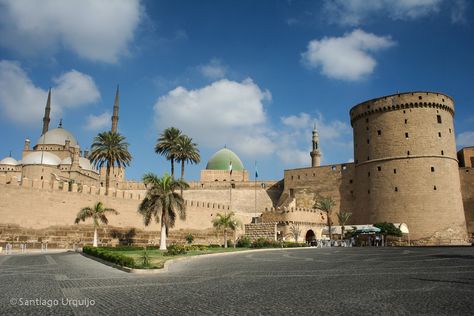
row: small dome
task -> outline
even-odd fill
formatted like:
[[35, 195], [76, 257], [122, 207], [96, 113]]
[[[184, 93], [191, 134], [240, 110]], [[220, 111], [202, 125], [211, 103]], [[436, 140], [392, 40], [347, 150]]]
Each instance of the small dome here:
[[13, 166], [19, 165], [19, 162], [15, 159], [11, 157], [7, 157], [1, 160], [0, 161], [0, 165], [15, 165]]
[[41, 144], [52, 145], [50, 144], [61, 145], [65, 145], [66, 140], [69, 140], [71, 146], [75, 146], [77, 145], [77, 141], [75, 137], [70, 132], [65, 129], [61, 127], [60, 128], [56, 128], [48, 131], [39, 138], [37, 142], [37, 145]]
[[[79, 166], [84, 170], [98, 172], [92, 165], [89, 159], [83, 157], [79, 157]], [[63, 165], [70, 165], [72, 164], [72, 160], [71, 157], [66, 157], [66, 158], [62, 160], [60, 164]]]
[[30, 154], [23, 159], [22, 162], [23, 165], [33, 165], [37, 164], [52, 165], [57, 166], [61, 163], [61, 159], [57, 156], [56, 155], [49, 152], [43, 151], [37, 151]]
[[232, 151], [226, 148], [223, 148], [214, 154], [210, 159], [207, 164], [206, 169], [209, 170], [228, 170], [230, 162], [232, 162], [232, 169], [235, 171], [243, 171], [244, 167], [242, 162], [238, 156]]

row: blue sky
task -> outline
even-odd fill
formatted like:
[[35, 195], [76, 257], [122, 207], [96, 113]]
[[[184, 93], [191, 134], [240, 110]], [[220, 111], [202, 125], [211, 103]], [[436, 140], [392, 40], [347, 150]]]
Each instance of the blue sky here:
[[19, 160], [25, 137], [35, 142], [40, 135], [47, 91], [51, 86], [53, 103], [51, 127], [56, 127], [61, 117], [65, 127], [75, 135], [83, 149], [88, 148], [97, 133], [110, 128], [110, 119], [116, 85], [121, 87], [119, 131], [126, 136], [134, 159], [127, 173], [128, 178], [138, 179], [148, 170], [160, 174], [170, 169], [168, 162], [154, 153], [153, 148], [159, 133], [170, 125], [180, 128], [197, 142], [202, 156], [202, 164], [187, 167], [187, 179], [197, 179], [211, 155], [225, 145], [236, 152], [253, 175], [254, 162], [258, 161], [260, 179], [281, 179], [284, 169], [310, 166], [311, 126], [318, 125], [323, 164], [351, 162], [353, 155], [349, 108], [365, 100], [393, 93], [417, 90], [439, 91], [452, 96], [456, 102], [455, 122], [458, 147], [474, 145], [474, 31], [474, 10], [471, 1], [448, 0], [247, 1], [52, 1], [18, 1], [0, 0], [0, 132], [4, 135], [0, 144], [0, 158], [11, 153]]

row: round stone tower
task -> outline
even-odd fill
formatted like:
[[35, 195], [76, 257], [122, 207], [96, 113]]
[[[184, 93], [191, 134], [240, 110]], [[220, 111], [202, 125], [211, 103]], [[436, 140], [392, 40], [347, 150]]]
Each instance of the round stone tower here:
[[370, 100], [354, 106], [350, 112], [351, 123], [354, 133], [355, 189], [355, 201], [354, 214], [361, 223], [375, 223], [379, 222], [406, 223], [410, 231], [410, 240], [420, 244], [466, 244], [467, 234], [461, 194], [458, 164], [456, 153], [453, 121], [454, 113], [454, 100], [445, 94], [429, 92], [411, 92], [391, 95]]

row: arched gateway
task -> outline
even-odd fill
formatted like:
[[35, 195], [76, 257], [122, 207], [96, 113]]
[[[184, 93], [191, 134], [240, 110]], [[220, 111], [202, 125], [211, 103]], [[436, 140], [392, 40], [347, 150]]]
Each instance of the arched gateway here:
[[314, 231], [310, 229], [310, 230], [307, 231], [305, 238], [306, 242], [309, 243], [312, 241], [316, 240], [316, 237]]

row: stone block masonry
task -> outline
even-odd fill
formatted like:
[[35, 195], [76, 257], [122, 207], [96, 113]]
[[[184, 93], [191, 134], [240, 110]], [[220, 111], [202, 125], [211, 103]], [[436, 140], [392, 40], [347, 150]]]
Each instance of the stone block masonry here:
[[270, 240], [277, 240], [277, 224], [275, 223], [251, 223], [245, 225], [245, 236], [251, 239], [251, 240], [255, 240], [259, 238], [262, 238]]

